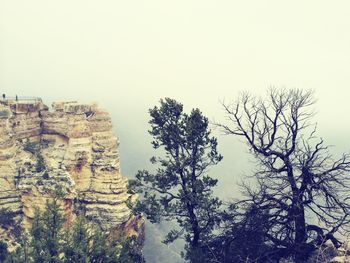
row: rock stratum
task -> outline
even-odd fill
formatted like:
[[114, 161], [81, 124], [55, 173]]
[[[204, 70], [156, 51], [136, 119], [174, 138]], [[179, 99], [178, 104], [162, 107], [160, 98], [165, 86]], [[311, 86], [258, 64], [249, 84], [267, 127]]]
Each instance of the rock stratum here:
[[[51, 111], [39, 98], [29, 100], [6, 100], [0, 101], [0, 209], [7, 209], [16, 213], [18, 221], [26, 228], [30, 225], [36, 208], [42, 209], [58, 187], [63, 191], [64, 195], [60, 202], [67, 222], [72, 222], [77, 215], [83, 214], [89, 219], [97, 223], [104, 230], [116, 235], [131, 236], [143, 236], [144, 223], [143, 218], [133, 215], [130, 206], [137, 199], [135, 195], [128, 193], [128, 180], [121, 175], [118, 148], [118, 141], [112, 130], [111, 118], [107, 112], [95, 105], [66, 102], [53, 103]], [[8, 231], [0, 230], [0, 239], [11, 240]]]

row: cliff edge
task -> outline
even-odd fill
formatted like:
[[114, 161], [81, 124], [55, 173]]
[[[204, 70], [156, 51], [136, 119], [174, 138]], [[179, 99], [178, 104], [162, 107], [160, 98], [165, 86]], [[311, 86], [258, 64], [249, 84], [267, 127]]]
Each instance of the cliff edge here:
[[[34, 99], [10, 100], [0, 100], [0, 209], [4, 208], [16, 212], [18, 221], [26, 228], [30, 225], [36, 207], [43, 208], [55, 189], [59, 186], [64, 193], [61, 203], [67, 222], [72, 222], [77, 215], [83, 214], [89, 219], [99, 224], [104, 231], [127, 237], [132, 235], [143, 238], [144, 226], [143, 218], [133, 215], [130, 206], [138, 198], [134, 195], [128, 193], [128, 180], [120, 174], [120, 168], [118, 148], [118, 141], [112, 130], [111, 120], [109, 114], [95, 105], [66, 102], [53, 103], [51, 111], [39, 98]], [[11, 239], [7, 232], [0, 228], [0, 238], [7, 240]]]

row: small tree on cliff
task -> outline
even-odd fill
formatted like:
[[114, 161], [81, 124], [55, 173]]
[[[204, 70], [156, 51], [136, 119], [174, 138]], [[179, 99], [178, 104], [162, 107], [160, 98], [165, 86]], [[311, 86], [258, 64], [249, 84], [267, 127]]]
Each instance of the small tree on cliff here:
[[337, 231], [349, 222], [349, 182], [350, 160], [349, 155], [345, 154], [339, 159], [334, 160], [328, 151], [328, 147], [323, 145], [323, 140], [315, 138], [315, 126], [310, 123], [313, 112], [309, 109], [314, 103], [312, 91], [270, 89], [267, 98], [256, 98], [244, 92], [234, 104], [223, 104], [225, 111], [230, 123], [226, 125], [220, 125], [227, 134], [240, 136], [246, 141], [251, 152], [257, 160], [257, 170], [254, 176], [258, 187], [245, 186], [247, 200], [240, 203], [246, 206], [254, 206], [268, 216], [270, 227], [266, 235], [269, 241], [274, 244], [280, 255], [294, 257], [295, 262], [300, 262], [317, 246], [328, 240], [332, 241], [337, 247], [339, 243], [334, 236]]
[[0, 241], [0, 263], [3, 263], [7, 257], [8, 255], [8, 249], [7, 251], [8, 247], [7, 244], [2, 241]]
[[90, 244], [92, 239], [92, 235], [91, 228], [88, 221], [83, 217], [78, 217], [71, 228], [71, 231], [68, 231], [65, 244], [64, 245], [64, 249], [65, 258], [64, 263], [84, 263], [89, 261], [90, 251]]
[[208, 120], [198, 109], [194, 109], [189, 115], [183, 112], [183, 105], [172, 99], [167, 98], [160, 101], [161, 105], [150, 110], [151, 121], [150, 119], [151, 128], [149, 132], [153, 137], [152, 148], [160, 150], [162, 157], [152, 157], [151, 162], [158, 165], [155, 173], [144, 170], [137, 173], [136, 178], [132, 185], [138, 192], [143, 193], [144, 198], [137, 207], [153, 222], [158, 222], [162, 219], [177, 222], [179, 228], [170, 232], [165, 239], [165, 243], [171, 242], [178, 238], [184, 238], [187, 243], [187, 258], [192, 262], [203, 262], [201, 247], [205, 245], [205, 241], [218, 220], [217, 213], [220, 203], [218, 199], [212, 196], [212, 189], [218, 181], [207, 174], [209, 167], [218, 163], [223, 158], [217, 151], [217, 139], [210, 136], [210, 131], [208, 127]]
[[65, 256], [64, 263], [127, 263], [131, 262], [136, 263], [142, 263], [144, 262], [139, 250], [135, 251], [134, 250], [136, 246], [132, 246], [130, 242], [126, 242], [119, 240], [114, 240], [101, 230], [100, 227], [83, 217], [78, 217], [71, 228], [67, 233], [66, 241], [64, 244], [64, 250]]
[[62, 210], [60, 206], [59, 201], [64, 197], [64, 193], [61, 187], [57, 186], [52, 196], [51, 201], [47, 200], [45, 210], [41, 211], [37, 208], [33, 219], [32, 226], [30, 231], [31, 237], [31, 241], [30, 245], [31, 249], [31, 258], [37, 263], [43, 262], [48, 263], [52, 263], [61, 262], [61, 256], [63, 252], [63, 245], [62, 241], [63, 237], [63, 230], [64, 218]]
[[3, 229], [8, 229], [12, 226], [14, 226], [16, 222], [15, 221], [14, 219], [16, 215], [16, 213], [11, 211], [7, 209], [1, 208], [0, 211], [0, 227], [5, 228]]
[[47, 202], [45, 211], [42, 213], [37, 209], [35, 213], [31, 230], [31, 243], [32, 251], [31, 256], [35, 262], [40, 263], [53, 263], [60, 262], [60, 255], [63, 251], [62, 241], [62, 230], [64, 219], [57, 198], [52, 199], [54, 200]]

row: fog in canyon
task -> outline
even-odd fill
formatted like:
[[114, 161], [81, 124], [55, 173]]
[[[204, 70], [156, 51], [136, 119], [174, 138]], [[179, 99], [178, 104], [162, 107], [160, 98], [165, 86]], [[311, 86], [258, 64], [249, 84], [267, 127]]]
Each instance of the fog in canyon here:
[[[35, 1], [0, 1], [0, 92], [10, 96], [39, 96], [47, 103], [63, 100], [77, 100], [83, 102], [96, 102], [111, 113], [115, 131], [119, 138], [122, 173], [131, 179], [139, 169], [150, 168], [149, 158], [154, 154], [148, 133], [148, 109], [157, 104], [161, 98], [168, 97], [174, 98], [183, 103], [187, 112], [198, 106], [211, 121], [225, 121], [224, 114], [220, 101], [228, 102], [235, 99], [241, 91], [248, 91], [254, 94], [263, 94], [268, 87], [313, 89], [317, 100], [314, 121], [318, 123], [318, 134], [327, 144], [332, 145], [331, 151], [336, 154], [350, 151], [350, 102], [350, 34], [349, 1], [343, 1], [255, 1], [154, 1]], [[219, 149], [224, 158], [221, 163], [210, 171], [219, 181], [216, 194], [226, 200], [239, 196], [239, 189], [236, 184], [251, 171], [251, 159], [243, 142], [232, 136], [225, 137], [217, 130], [213, 130], [219, 141]], [[151, 263], [157, 261], [154, 249], [160, 246], [161, 234], [166, 226], [149, 226], [145, 252]], [[173, 244], [170, 248], [174, 262], [180, 262]]]

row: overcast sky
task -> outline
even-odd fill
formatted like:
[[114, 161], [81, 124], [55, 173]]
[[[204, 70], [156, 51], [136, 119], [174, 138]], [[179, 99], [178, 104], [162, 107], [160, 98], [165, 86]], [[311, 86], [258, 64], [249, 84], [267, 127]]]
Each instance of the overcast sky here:
[[[40, 96], [49, 104], [55, 100], [77, 100], [85, 102], [97, 102], [111, 112], [115, 128], [121, 142], [122, 169], [128, 176], [144, 166], [152, 152], [147, 135], [148, 109], [154, 105], [163, 97], [173, 97], [184, 103], [187, 110], [197, 106], [211, 119], [220, 119], [223, 114], [219, 101], [234, 99], [240, 90], [248, 90], [254, 93], [261, 93], [269, 86], [309, 89], [314, 89], [318, 101], [316, 107], [318, 113], [315, 118], [319, 125], [319, 134], [340, 151], [348, 151], [350, 144], [348, 137], [350, 133], [349, 113], [350, 77], [350, 1], [283, 1], [279, 0], [251, 1], [209, 1], [203, 0], [149, 1], [49, 1], [45, 0], [15, 1], [1, 0], [0, 5], [0, 93], [23, 96]], [[243, 171], [240, 156], [245, 147], [233, 138], [220, 138], [221, 148], [225, 158], [223, 164], [223, 180], [232, 180], [231, 174]]]
[[[121, 140], [122, 171], [130, 177], [139, 169], [144, 168], [152, 152], [147, 134], [148, 109], [154, 105], [163, 97], [172, 97], [184, 103], [187, 110], [197, 106], [211, 119], [220, 119], [223, 114], [219, 101], [234, 99], [240, 90], [248, 90], [254, 93], [260, 93], [270, 86], [293, 88], [314, 89], [318, 101], [316, 105], [319, 134], [330, 144], [335, 145], [336, 152], [349, 151], [350, 117], [350, 1], [298, 0], [294, 1], [270, 0], [259, 1], [189, 0], [107, 1], [69, 0], [51, 1], [43, 0], [19, 1], [0, 0], [0, 94], [27, 96], [41, 96], [48, 104], [56, 100], [77, 100], [85, 102], [97, 102], [111, 112], [115, 129]], [[224, 138], [220, 135], [219, 142], [224, 161], [216, 173], [220, 178], [221, 193], [232, 193], [233, 182], [245, 169], [244, 145], [234, 138]]]

